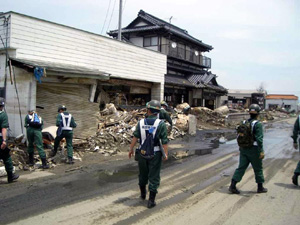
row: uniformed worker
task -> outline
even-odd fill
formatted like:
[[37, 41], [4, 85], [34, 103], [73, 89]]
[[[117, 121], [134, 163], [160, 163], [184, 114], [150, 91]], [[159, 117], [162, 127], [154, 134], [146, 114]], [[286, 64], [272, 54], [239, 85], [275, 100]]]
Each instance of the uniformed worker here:
[[25, 125], [27, 133], [28, 146], [27, 150], [29, 155], [29, 165], [32, 166], [34, 165], [34, 143], [35, 145], [42, 162], [42, 166], [39, 168], [45, 169], [49, 169], [49, 165], [47, 164], [46, 155], [43, 148], [42, 132], [43, 126], [43, 121], [41, 117], [37, 114], [35, 110], [30, 110], [29, 109], [28, 114], [25, 118]]
[[[300, 117], [299, 115], [295, 122], [293, 132], [293, 137], [292, 135], [293, 141], [293, 145], [296, 150], [300, 149], [299, 148], [298, 142], [299, 144], [298, 136], [300, 132], [300, 123], [299, 125], [300, 121]], [[298, 177], [300, 174], [300, 161], [299, 161], [293, 175], [292, 180], [293, 184], [298, 185]]]
[[[229, 188], [229, 192], [234, 194], [238, 194], [241, 192], [236, 188], [236, 184], [241, 181], [244, 174], [250, 162], [252, 166], [255, 174], [255, 178], [257, 185], [258, 183], [257, 193], [263, 193], [267, 192], [267, 189], [263, 187], [264, 180], [263, 169], [263, 165], [262, 161], [264, 157], [263, 140], [263, 128], [261, 122], [257, 121], [252, 129], [253, 130], [254, 140], [255, 141], [252, 147], [246, 148], [239, 147], [240, 152], [239, 165], [234, 174], [232, 178], [231, 184]], [[249, 108], [250, 119], [248, 121], [251, 123], [258, 118], [259, 113], [261, 109], [258, 104], [252, 104]]]
[[0, 152], [0, 159], [2, 159], [4, 163], [7, 174], [8, 183], [11, 183], [19, 178], [19, 175], [14, 174], [13, 171], [13, 163], [10, 155], [9, 150], [7, 147], [7, 128], [9, 127], [8, 118], [6, 113], [4, 110], [4, 106], [5, 104], [3, 99], [1, 100], [0, 101], [0, 130], [1, 134], [0, 135], [0, 145], [1, 143]]
[[168, 104], [164, 101], [161, 102], [161, 106], [162, 106], [160, 111], [159, 114], [159, 119], [166, 121], [171, 125], [171, 129], [173, 125], [172, 123], [172, 120], [168, 112], [166, 111], [168, 107]]
[[[160, 184], [160, 174], [162, 158], [162, 150], [165, 154], [164, 160], [168, 160], [168, 148], [167, 129], [165, 123], [157, 118], [157, 115], [160, 111], [161, 106], [158, 100], [151, 100], [147, 105], [147, 113], [148, 117], [143, 122], [147, 124], [154, 127], [154, 125], [159, 123], [156, 132], [154, 136], [154, 157], [149, 160], [142, 157], [140, 153], [138, 155], [139, 177], [139, 185], [142, 199], [146, 199], [146, 185], [149, 183], [148, 189], [150, 193], [148, 203], [148, 208], [152, 208], [156, 205], [155, 200], [158, 188]], [[130, 158], [135, 154], [133, 149], [137, 141], [139, 140], [140, 144], [143, 143], [144, 140], [146, 135], [142, 135], [141, 131], [142, 132], [149, 132], [149, 127], [139, 125], [142, 121], [141, 119], [136, 127], [136, 129], [133, 134], [134, 136], [130, 145], [129, 158]], [[161, 141], [163, 149], [159, 149], [159, 141]], [[156, 124], [155, 122], [158, 120]]]
[[58, 113], [56, 123], [57, 128], [58, 126], [57, 135], [55, 139], [53, 152], [53, 156], [56, 154], [61, 140], [64, 138], [66, 139], [67, 147], [67, 152], [68, 158], [67, 163], [69, 164], [73, 164], [73, 147], [72, 143], [73, 137], [73, 128], [76, 128], [77, 125], [75, 121], [73, 116], [68, 112], [66, 106], [62, 105], [58, 107]]

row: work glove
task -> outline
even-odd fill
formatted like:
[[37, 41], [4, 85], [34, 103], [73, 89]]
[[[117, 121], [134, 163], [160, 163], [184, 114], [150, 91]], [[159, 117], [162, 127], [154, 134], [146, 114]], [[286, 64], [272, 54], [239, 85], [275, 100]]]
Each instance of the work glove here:
[[295, 150], [298, 150], [298, 143], [293, 143], [293, 146]]
[[264, 152], [260, 152], [259, 160], [260, 159], [264, 159], [265, 155]]

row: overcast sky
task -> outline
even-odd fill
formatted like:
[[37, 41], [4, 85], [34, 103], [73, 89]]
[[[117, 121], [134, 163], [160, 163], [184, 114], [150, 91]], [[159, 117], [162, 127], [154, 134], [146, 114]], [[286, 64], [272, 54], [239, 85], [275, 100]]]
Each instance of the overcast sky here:
[[[300, 0], [167, 0], [122, 0], [124, 5], [122, 27], [127, 26], [137, 15], [140, 9], [168, 22], [172, 16], [172, 24], [187, 30], [190, 35], [215, 48], [205, 56], [212, 58], [212, 72], [216, 74], [218, 83], [229, 89], [257, 89], [262, 83], [269, 94], [294, 94], [300, 97]], [[117, 29], [119, 0], [0, 0], [1, 5], [0, 12], [13, 11], [92, 32], [105, 35], [108, 30]]]

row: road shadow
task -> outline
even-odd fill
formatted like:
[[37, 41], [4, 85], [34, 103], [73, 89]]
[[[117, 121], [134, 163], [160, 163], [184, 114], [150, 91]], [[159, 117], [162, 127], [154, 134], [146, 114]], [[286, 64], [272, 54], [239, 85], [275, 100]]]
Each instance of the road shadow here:
[[236, 195], [244, 197], [249, 197], [253, 195], [258, 194], [257, 192], [252, 190], [250, 191], [245, 190], [241, 190], [241, 189], [237, 187], [240, 192], [240, 194], [234, 194], [230, 193], [228, 189], [229, 189], [229, 185], [227, 186], [223, 186], [218, 189], [219, 192], [223, 194], [232, 195]]
[[286, 188], [291, 189], [300, 189], [300, 187], [293, 184], [281, 183], [275, 183], [275, 185]]

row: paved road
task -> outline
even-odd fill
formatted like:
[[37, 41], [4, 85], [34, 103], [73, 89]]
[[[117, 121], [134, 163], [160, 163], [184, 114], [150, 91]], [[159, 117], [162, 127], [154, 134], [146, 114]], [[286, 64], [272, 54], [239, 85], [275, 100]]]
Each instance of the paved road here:
[[[146, 208], [147, 201], [140, 200], [137, 184], [137, 168], [136, 163], [128, 160], [95, 165], [55, 176], [48, 172], [34, 172], [35, 176], [41, 175], [43, 177], [14, 183], [14, 185], [0, 184], [0, 224], [12, 223], [17, 224], [124, 224], [273, 224], [299, 224], [300, 188], [291, 185], [291, 178], [299, 156], [297, 151], [292, 149], [292, 141], [290, 137], [292, 128], [292, 120], [273, 123], [265, 126], [265, 146], [266, 158], [264, 162], [264, 168], [266, 182], [265, 186], [269, 188], [269, 192], [265, 194], [257, 194], [253, 173], [251, 167], [246, 173], [242, 181], [238, 186], [242, 190], [241, 195], [230, 195], [227, 190], [233, 173], [238, 164], [238, 147], [234, 140], [218, 146], [217, 141], [221, 131], [209, 132], [199, 132], [196, 138], [191, 138], [185, 142], [190, 151], [182, 155], [187, 157], [181, 158], [182, 143], [173, 142], [173, 149], [178, 148], [177, 160], [172, 160], [164, 165], [162, 172], [162, 181], [157, 198], [157, 206], [150, 210]], [[206, 152], [211, 152], [210, 154], [202, 155]], [[26, 176], [32, 177], [33, 173]]]

